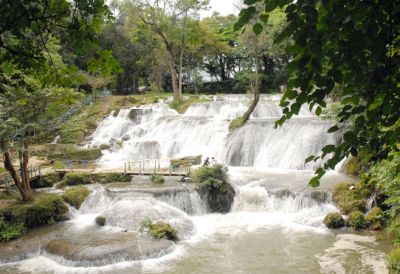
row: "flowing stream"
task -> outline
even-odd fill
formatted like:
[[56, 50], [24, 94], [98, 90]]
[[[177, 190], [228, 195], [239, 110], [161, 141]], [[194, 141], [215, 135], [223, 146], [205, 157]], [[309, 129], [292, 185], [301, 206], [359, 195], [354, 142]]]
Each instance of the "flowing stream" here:
[[[306, 109], [302, 109], [299, 116], [278, 129], [274, 130], [274, 121], [282, 114], [278, 105], [279, 96], [264, 96], [251, 119], [244, 127], [230, 134], [228, 128], [230, 121], [245, 111], [248, 104], [247, 96], [226, 96], [222, 99], [193, 105], [183, 114], [179, 114], [163, 102], [114, 112], [100, 124], [86, 145], [94, 147], [106, 144], [111, 148], [104, 151], [99, 163], [102, 168], [122, 167], [125, 161], [138, 159], [173, 158], [188, 156], [216, 157], [217, 161], [229, 166], [229, 180], [236, 192], [231, 211], [227, 214], [211, 214], [204, 199], [190, 183], [180, 183], [179, 178], [167, 177], [164, 185], [153, 185], [147, 177], [134, 176], [131, 183], [118, 183], [91, 186], [92, 193], [78, 210], [70, 209], [71, 220], [52, 226], [34, 230], [19, 240], [0, 245], [0, 273], [226, 273], [388, 273], [385, 258], [386, 245], [375, 241], [373, 235], [354, 232], [350, 230], [330, 231], [321, 223], [326, 214], [338, 210], [332, 202], [329, 190], [337, 183], [351, 179], [334, 171], [324, 177], [321, 189], [310, 189], [306, 184], [320, 162], [305, 164], [304, 159], [319, 152], [324, 145], [338, 143], [338, 134], [326, 134], [327, 129], [333, 125], [332, 121], [319, 119]], [[146, 220], [167, 222], [177, 229], [179, 241], [175, 243], [165, 240], [156, 240], [141, 232], [141, 223]], [[99, 216], [106, 218], [106, 226], [98, 226], [94, 220]]]

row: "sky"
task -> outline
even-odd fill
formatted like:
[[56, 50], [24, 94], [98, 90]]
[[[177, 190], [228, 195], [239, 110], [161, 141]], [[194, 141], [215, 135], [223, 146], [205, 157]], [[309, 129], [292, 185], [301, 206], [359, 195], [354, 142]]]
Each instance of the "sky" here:
[[214, 11], [218, 11], [221, 15], [227, 15], [233, 13], [238, 13], [235, 8], [235, 7], [234, 3], [238, 0], [210, 0], [210, 5], [211, 9], [207, 11], [205, 11], [201, 13], [202, 17], [210, 16]]

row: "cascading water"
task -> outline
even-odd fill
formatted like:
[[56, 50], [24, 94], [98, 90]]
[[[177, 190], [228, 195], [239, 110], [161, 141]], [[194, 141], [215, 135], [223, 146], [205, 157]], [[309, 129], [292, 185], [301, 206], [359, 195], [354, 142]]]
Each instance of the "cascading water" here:
[[[332, 124], [330, 120], [320, 120], [304, 107], [298, 116], [276, 131], [273, 127], [274, 121], [282, 114], [278, 104], [279, 96], [264, 96], [247, 125], [230, 134], [228, 130], [230, 120], [242, 114], [247, 108], [248, 100], [247, 96], [226, 96], [222, 99], [217, 97], [212, 101], [193, 105], [183, 114], [179, 114], [163, 102], [114, 112], [100, 124], [86, 146], [96, 147], [106, 143], [112, 147], [105, 152], [99, 163], [106, 167], [120, 167], [125, 161], [150, 158], [173, 158], [199, 155], [212, 157], [229, 166], [229, 180], [237, 192], [229, 214], [209, 214], [205, 199], [192, 184], [181, 183], [178, 178], [166, 178], [166, 183], [160, 186], [151, 183], [149, 179], [135, 176], [131, 183], [89, 186], [92, 192], [78, 210], [71, 210], [71, 220], [46, 229], [30, 233], [18, 241], [0, 245], [0, 272], [17, 273], [188, 273], [388, 273], [383, 254], [371, 237], [330, 232], [323, 224], [323, 219], [327, 213], [337, 211], [327, 190], [333, 185], [350, 179], [335, 172], [328, 173], [322, 180], [322, 190], [310, 189], [307, 184], [319, 162], [305, 165], [304, 159], [311, 154], [318, 153], [324, 145], [337, 143], [338, 135], [325, 133]], [[142, 222], [147, 220], [154, 222], [168, 222], [177, 230], [180, 241], [176, 243], [165, 240], [156, 240], [141, 232]], [[105, 226], [96, 225], [96, 218], [104, 218]]]

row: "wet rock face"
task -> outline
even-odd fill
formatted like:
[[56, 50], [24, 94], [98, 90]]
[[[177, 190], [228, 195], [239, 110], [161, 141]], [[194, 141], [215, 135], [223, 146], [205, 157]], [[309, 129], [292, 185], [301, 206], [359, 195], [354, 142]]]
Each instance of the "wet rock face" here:
[[204, 185], [200, 186], [198, 190], [200, 195], [201, 195], [202, 199], [206, 199], [209, 211], [212, 213], [229, 213], [233, 204], [235, 195], [235, 191], [229, 183], [225, 183], [219, 188], [210, 188]]
[[139, 260], [143, 258], [149, 258], [156, 257], [160, 254], [166, 253], [173, 244], [169, 241], [165, 240], [155, 240], [133, 232], [115, 232], [111, 233], [100, 233], [103, 235], [88, 235], [88, 237], [81, 237], [57, 238], [50, 241], [43, 247], [44, 252], [54, 257], [63, 264], [77, 267], [82, 266], [86, 267], [91, 266], [101, 266], [124, 261], [132, 261]]

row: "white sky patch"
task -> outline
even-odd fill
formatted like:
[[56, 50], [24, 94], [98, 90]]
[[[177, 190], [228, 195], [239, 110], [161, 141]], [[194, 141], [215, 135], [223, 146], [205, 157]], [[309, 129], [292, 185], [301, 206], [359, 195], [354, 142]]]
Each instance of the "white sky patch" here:
[[238, 12], [236, 8], [235, 7], [235, 2], [237, 2], [237, 0], [210, 0], [210, 4], [209, 5], [211, 8], [207, 11], [202, 11], [200, 16], [204, 17], [211, 16], [214, 11], [218, 11], [221, 15], [237, 14]]

